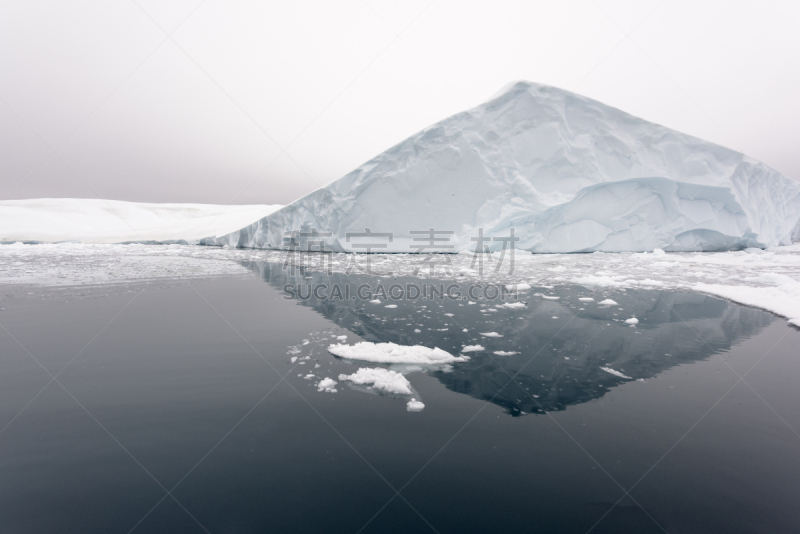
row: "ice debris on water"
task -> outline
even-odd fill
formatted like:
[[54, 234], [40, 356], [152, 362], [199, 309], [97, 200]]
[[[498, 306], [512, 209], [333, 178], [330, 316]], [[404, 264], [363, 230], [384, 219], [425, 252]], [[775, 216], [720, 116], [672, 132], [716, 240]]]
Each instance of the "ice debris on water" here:
[[401, 373], [383, 368], [359, 368], [355, 373], [349, 374], [339, 374], [339, 381], [348, 381], [358, 385], [366, 385], [383, 392], [401, 395], [408, 395], [412, 394], [411, 384]]
[[327, 377], [318, 382], [317, 387], [319, 392], [325, 392], [336, 393], [337, 391], [336, 387], [338, 383], [334, 380], [328, 377]]

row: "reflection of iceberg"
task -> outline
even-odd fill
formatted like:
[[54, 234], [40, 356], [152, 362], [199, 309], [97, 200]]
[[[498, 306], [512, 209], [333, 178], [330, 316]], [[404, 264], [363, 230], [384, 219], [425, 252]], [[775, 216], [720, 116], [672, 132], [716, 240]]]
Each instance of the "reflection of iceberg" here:
[[[431, 372], [449, 389], [501, 405], [514, 415], [561, 409], [601, 397], [613, 386], [630, 381], [603, 370], [608, 367], [632, 379], [647, 379], [676, 365], [696, 361], [728, 349], [737, 342], [753, 335], [775, 319], [771, 314], [696, 293], [637, 290], [619, 291], [612, 296], [617, 305], [607, 306], [579, 299], [587, 297], [587, 290], [579, 287], [566, 287], [548, 291], [561, 297], [557, 300], [530, 298], [524, 308], [464, 306], [462, 301], [396, 301], [397, 308], [388, 310], [363, 300], [319, 299], [312, 294], [300, 303], [311, 307], [330, 320], [369, 341], [436, 347], [456, 355], [463, 347], [477, 344], [477, 338], [487, 350], [470, 352], [468, 361], [454, 364], [452, 370]], [[386, 284], [387, 279], [357, 275], [323, 275], [303, 271], [292, 276], [278, 264], [244, 263], [272, 285], [282, 289], [285, 284], [341, 285]], [[503, 336], [496, 338], [480, 337], [490, 328]], [[633, 315], [640, 321], [634, 328], [624, 321]], [[390, 283], [422, 283], [417, 279], [398, 279]], [[496, 357], [494, 351], [519, 353]]]
[[[742, 154], [635, 117], [601, 103], [564, 90], [520, 81], [492, 100], [429, 127], [379, 155], [342, 178], [236, 232], [203, 243], [261, 248], [284, 248], [286, 232], [330, 232], [330, 236], [308, 238], [335, 251], [365, 251], [365, 242], [347, 233], [393, 233], [392, 239], [366, 238], [384, 252], [430, 252], [437, 247], [420, 247], [419, 236], [410, 232], [432, 229], [453, 232], [446, 251], [474, 250], [474, 238], [482, 228], [484, 237], [507, 237], [514, 227], [519, 248], [535, 252], [634, 251], [659, 249], [679, 251], [720, 250], [789, 244], [800, 239], [800, 184]], [[503, 243], [494, 241], [489, 246], [498, 249]]]

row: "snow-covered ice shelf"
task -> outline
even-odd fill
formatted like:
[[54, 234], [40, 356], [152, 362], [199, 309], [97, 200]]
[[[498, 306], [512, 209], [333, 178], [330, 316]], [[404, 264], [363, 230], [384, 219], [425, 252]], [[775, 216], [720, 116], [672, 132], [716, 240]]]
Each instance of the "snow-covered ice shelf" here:
[[201, 238], [211, 235], [223, 235], [249, 224], [279, 209], [280, 205], [227, 205], [172, 203], [139, 203], [110, 200], [61, 198], [52, 199], [6, 200], [0, 206], [0, 242], [27, 241], [50, 243], [68, 241], [87, 243], [157, 242], [180, 241], [195, 243]]

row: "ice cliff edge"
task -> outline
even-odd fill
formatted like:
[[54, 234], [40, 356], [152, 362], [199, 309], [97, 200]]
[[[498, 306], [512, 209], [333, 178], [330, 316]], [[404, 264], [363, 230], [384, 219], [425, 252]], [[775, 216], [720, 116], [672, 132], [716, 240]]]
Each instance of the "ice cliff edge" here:
[[[536, 252], [647, 251], [659, 248], [669, 251], [710, 251], [784, 245], [800, 240], [800, 184], [746, 155], [638, 118], [594, 100], [561, 89], [528, 82], [517, 82], [488, 102], [434, 124], [384, 152], [338, 180], [234, 233], [202, 240], [201, 244], [284, 249], [292, 234], [303, 250], [324, 240], [326, 250], [362, 252], [455, 252], [475, 249], [477, 236], [507, 238], [513, 228], [517, 248]], [[493, 250], [501, 248], [503, 241], [483, 242]], [[429, 240], [430, 229], [437, 231], [435, 243]], [[384, 246], [366, 247], [367, 242]]]

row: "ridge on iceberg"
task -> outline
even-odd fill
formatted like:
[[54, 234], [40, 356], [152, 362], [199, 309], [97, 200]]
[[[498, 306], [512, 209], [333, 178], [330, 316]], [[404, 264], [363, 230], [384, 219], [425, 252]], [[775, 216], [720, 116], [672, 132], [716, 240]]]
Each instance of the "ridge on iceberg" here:
[[[201, 244], [283, 249], [293, 232], [300, 250], [324, 240], [325, 249], [341, 252], [370, 252], [364, 243], [381, 243], [371, 252], [454, 252], [474, 250], [480, 230], [487, 237], [509, 237], [511, 228], [519, 240], [514, 247], [534, 252], [709, 251], [788, 245], [800, 239], [800, 184], [746, 155], [638, 118], [594, 100], [561, 89], [528, 82], [517, 82], [488, 102], [434, 124], [370, 160], [347, 175], [240, 230], [218, 238], [203, 239]], [[431, 230], [452, 232], [434, 247], [421, 248], [419, 232]], [[503, 241], [488, 241], [489, 250], [501, 250]], [[385, 237], [349, 235], [371, 233], [386, 233]], [[309, 237], [314, 230], [331, 235]]]

